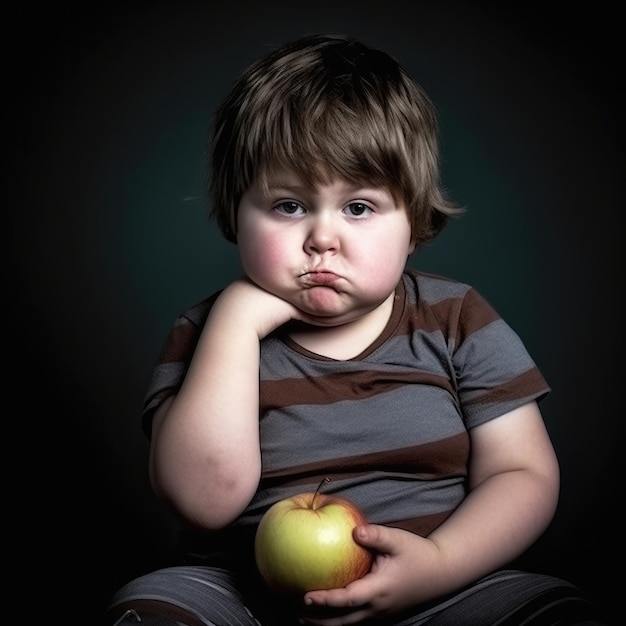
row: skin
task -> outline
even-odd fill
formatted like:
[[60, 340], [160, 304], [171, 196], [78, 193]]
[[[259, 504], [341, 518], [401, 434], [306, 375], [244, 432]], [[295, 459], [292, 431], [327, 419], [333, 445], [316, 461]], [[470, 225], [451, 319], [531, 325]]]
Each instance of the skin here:
[[[292, 338], [308, 350], [335, 359], [355, 358], [381, 333], [392, 311], [394, 289], [415, 246], [406, 213], [385, 189], [357, 187], [343, 180], [309, 187], [288, 171], [277, 171], [266, 195], [254, 184], [243, 196], [239, 207], [237, 241], [245, 276], [227, 286], [212, 308], [180, 392], [163, 404], [155, 414], [150, 455], [150, 475], [155, 491], [193, 524], [208, 531], [225, 527], [243, 511], [255, 493], [261, 472], [258, 414], [259, 340], [291, 319], [305, 322]], [[532, 402], [470, 431], [469, 494], [461, 506], [427, 538], [398, 529], [368, 524], [355, 528], [354, 539], [377, 554], [371, 573], [341, 589], [309, 592], [303, 597], [303, 623], [336, 626], [390, 614], [454, 590], [508, 563], [532, 544], [552, 521], [558, 498], [560, 468], [537, 405]]]

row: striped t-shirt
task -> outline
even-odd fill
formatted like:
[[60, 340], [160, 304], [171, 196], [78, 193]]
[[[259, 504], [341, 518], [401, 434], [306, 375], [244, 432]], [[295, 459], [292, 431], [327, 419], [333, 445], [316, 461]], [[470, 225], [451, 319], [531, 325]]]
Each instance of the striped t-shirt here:
[[[549, 393], [547, 383], [518, 336], [474, 288], [460, 282], [407, 268], [396, 290], [393, 313], [380, 337], [357, 357], [343, 361], [312, 354], [278, 332], [261, 340], [259, 424], [262, 456], [262, 477], [255, 497], [233, 527], [253, 528], [272, 502], [303, 491], [314, 491], [326, 476], [331, 479], [323, 491], [347, 497], [359, 505], [370, 522], [400, 527], [425, 536], [444, 521], [465, 497], [469, 448], [468, 430]], [[209, 309], [217, 293], [179, 316], [160, 355], [145, 401], [143, 423], [149, 437], [151, 417], [156, 405], [179, 389]]]

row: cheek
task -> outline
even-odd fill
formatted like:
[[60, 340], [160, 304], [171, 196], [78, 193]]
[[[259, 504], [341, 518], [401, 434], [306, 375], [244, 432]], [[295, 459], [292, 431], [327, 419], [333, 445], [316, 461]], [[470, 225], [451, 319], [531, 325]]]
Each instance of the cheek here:
[[395, 287], [400, 276], [406, 265], [406, 258], [399, 255], [382, 256], [377, 259], [370, 257], [363, 262], [361, 276], [364, 290], [373, 293], [371, 295], [386, 294]]
[[285, 239], [267, 234], [259, 233], [252, 239], [244, 238], [238, 243], [241, 262], [245, 273], [251, 278], [260, 284], [265, 285], [268, 279], [275, 279], [285, 265], [285, 261], [290, 258]]
[[376, 278], [392, 277], [404, 268], [408, 257], [412, 250], [410, 242], [410, 235], [403, 228], [385, 233], [375, 233], [368, 239], [361, 239], [359, 253], [361, 265], [368, 267], [368, 271]]
[[404, 237], [404, 233], [399, 233], [394, 236], [384, 237], [376, 237], [365, 245], [359, 250], [358, 259], [355, 263], [360, 269], [358, 276], [358, 281], [363, 294], [367, 294], [371, 297], [377, 299], [385, 296], [395, 288], [406, 265], [409, 254], [412, 250], [409, 241], [409, 237]]

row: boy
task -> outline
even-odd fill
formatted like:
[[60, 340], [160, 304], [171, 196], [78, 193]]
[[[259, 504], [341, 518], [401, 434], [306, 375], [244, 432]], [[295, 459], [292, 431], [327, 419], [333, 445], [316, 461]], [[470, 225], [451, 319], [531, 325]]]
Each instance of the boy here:
[[[177, 513], [186, 526], [186, 563], [131, 580], [113, 599], [109, 623], [250, 625], [375, 623], [388, 625], [593, 623], [593, 608], [574, 586], [562, 580], [502, 568], [528, 548], [549, 525], [558, 503], [559, 465], [537, 405], [550, 389], [516, 334], [475, 290], [460, 282], [407, 269], [407, 259], [419, 247], [432, 240], [459, 210], [446, 200], [439, 183], [437, 117], [426, 94], [389, 55], [343, 36], [315, 35], [291, 42], [265, 55], [240, 76], [214, 116], [211, 149], [211, 213], [225, 237], [237, 244], [244, 275], [179, 317], [164, 347], [144, 407], [143, 426], [151, 440], [150, 477], [155, 490]], [[302, 598], [276, 597], [265, 588], [255, 569], [252, 544], [256, 525], [272, 503], [296, 493], [314, 490], [325, 476], [332, 479], [325, 489], [353, 500], [364, 511], [369, 523], [355, 530], [355, 540], [376, 554], [371, 572], [344, 588], [309, 592]]]

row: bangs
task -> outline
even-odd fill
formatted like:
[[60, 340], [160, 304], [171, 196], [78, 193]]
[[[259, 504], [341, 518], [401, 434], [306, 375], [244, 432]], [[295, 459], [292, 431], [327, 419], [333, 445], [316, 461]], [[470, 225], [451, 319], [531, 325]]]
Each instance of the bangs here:
[[274, 109], [266, 119], [256, 119], [253, 131], [248, 137], [248, 161], [243, 169], [252, 173], [255, 180], [264, 188], [274, 168], [278, 167], [292, 170], [303, 180], [311, 184], [327, 184], [338, 178], [354, 182], [386, 187], [396, 197], [410, 196], [414, 177], [412, 169], [410, 133], [398, 131], [398, 121], [387, 104], [379, 101], [365, 90], [362, 97], [352, 92], [338, 94], [336, 88], [315, 93], [307, 92], [285, 100], [280, 109]]

